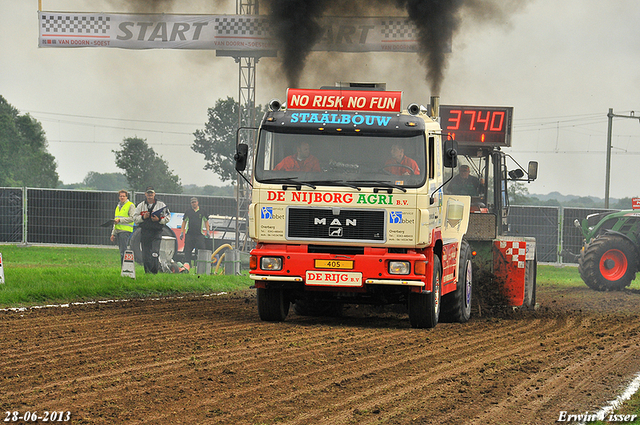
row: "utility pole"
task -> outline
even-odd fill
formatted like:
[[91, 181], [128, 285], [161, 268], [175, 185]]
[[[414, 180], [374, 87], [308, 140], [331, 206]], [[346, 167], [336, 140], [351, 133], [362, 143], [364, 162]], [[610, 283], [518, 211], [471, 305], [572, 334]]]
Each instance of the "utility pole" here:
[[636, 117], [634, 111], [631, 111], [629, 115], [617, 115], [613, 113], [613, 108], [609, 108], [608, 115], [607, 113], [608, 119], [607, 146], [606, 161], [605, 191], [605, 208], [609, 209], [610, 187], [611, 159], [612, 139], [612, 133], [613, 119], [614, 117], [623, 118], [638, 119], [640, 123], [640, 117]]

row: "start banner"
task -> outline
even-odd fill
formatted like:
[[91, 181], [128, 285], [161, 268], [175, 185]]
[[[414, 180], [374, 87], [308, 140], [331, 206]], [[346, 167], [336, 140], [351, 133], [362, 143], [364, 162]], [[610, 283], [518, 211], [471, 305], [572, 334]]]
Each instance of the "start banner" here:
[[[275, 53], [278, 47], [269, 18], [263, 15], [188, 15], [43, 12], [39, 13], [39, 47], [111, 47], [129, 49], [196, 49]], [[416, 26], [405, 17], [346, 18], [324, 17], [319, 20], [324, 34], [312, 49], [316, 51], [367, 52], [391, 51], [400, 52], [416, 52], [418, 48]]]

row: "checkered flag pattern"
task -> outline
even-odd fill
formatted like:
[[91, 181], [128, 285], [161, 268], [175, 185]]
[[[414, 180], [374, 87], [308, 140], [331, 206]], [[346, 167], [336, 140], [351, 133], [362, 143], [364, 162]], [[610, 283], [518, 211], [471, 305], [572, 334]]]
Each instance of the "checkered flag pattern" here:
[[417, 36], [417, 31], [415, 25], [407, 20], [385, 20], [381, 21], [382, 27], [381, 31], [383, 39], [404, 40], [414, 40]]
[[517, 263], [519, 268], [524, 268], [526, 259], [526, 242], [522, 241], [518, 242], [506, 241], [500, 241], [500, 250], [505, 253], [505, 257], [513, 263]]
[[58, 14], [54, 15], [42, 15], [42, 25], [43, 33], [74, 34], [106, 34], [110, 27], [110, 16], [79, 16], [61, 15]]
[[259, 18], [229, 17], [215, 18], [215, 27], [216, 35], [225, 36], [261, 36], [266, 37], [270, 36], [270, 26], [267, 18]]

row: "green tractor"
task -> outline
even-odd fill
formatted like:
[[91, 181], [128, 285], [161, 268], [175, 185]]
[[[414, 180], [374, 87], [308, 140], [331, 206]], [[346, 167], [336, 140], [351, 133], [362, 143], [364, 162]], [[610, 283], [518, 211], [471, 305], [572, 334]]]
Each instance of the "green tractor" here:
[[578, 269], [581, 277], [589, 288], [600, 291], [619, 291], [630, 285], [634, 279], [640, 265], [640, 211], [627, 211], [608, 212], [589, 215], [581, 223], [577, 220], [573, 223], [581, 229], [585, 239], [578, 260]]

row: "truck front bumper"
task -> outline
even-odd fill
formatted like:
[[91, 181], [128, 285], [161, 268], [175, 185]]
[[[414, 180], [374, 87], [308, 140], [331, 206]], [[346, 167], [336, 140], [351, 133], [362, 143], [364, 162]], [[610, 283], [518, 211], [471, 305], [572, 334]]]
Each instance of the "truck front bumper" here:
[[[366, 290], [366, 285], [381, 285], [404, 286], [431, 290], [431, 279], [425, 279], [425, 275], [430, 276], [430, 265], [425, 253], [409, 250], [405, 252], [390, 252], [385, 248], [375, 248], [365, 247], [362, 253], [352, 255], [315, 252], [308, 252], [308, 245], [292, 245], [262, 244], [251, 252], [254, 261], [250, 276], [256, 282], [256, 286], [261, 287], [260, 283], [279, 282], [303, 283], [306, 289], [343, 289], [357, 292]], [[277, 270], [262, 270], [261, 266], [263, 257], [276, 257], [281, 259], [281, 268]], [[390, 274], [389, 266], [390, 262], [405, 262], [409, 264], [408, 274]]]

